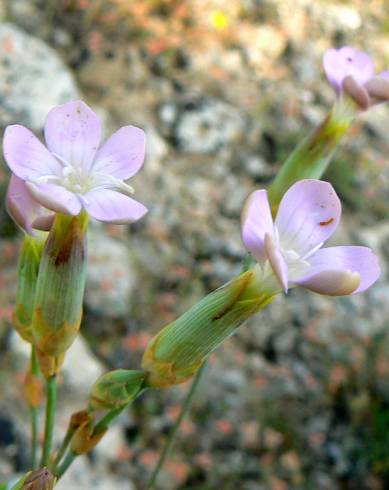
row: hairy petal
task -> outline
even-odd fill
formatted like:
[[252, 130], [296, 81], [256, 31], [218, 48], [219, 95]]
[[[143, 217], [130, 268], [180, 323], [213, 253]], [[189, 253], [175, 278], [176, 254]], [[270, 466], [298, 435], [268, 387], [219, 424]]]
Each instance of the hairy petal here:
[[250, 195], [246, 202], [242, 213], [241, 222], [241, 232], [242, 240], [247, 250], [252, 253], [257, 260], [261, 262], [267, 260], [264, 241], [266, 232], [273, 237], [273, 222], [266, 190], [257, 190]]
[[23, 126], [19, 125], [11, 125], [6, 128], [3, 141], [3, 151], [5, 159], [12, 172], [21, 179], [26, 180], [34, 180], [40, 177], [48, 175], [59, 175], [61, 171], [61, 166], [57, 160], [53, 157], [47, 149], [31, 131]]
[[289, 188], [281, 201], [275, 223], [279, 233], [280, 239], [280, 244], [283, 250], [293, 250], [303, 257], [330, 237], [334, 232], [340, 219], [341, 213], [341, 203], [332, 186], [327, 182], [311, 179], [299, 181]]
[[148, 210], [144, 205], [129, 197], [118, 192], [107, 189], [102, 190], [93, 190], [79, 197], [82, 201], [83, 205], [90, 216], [100, 221], [108, 222], [116, 224], [125, 224], [135, 222], [144, 216]]
[[55, 184], [39, 184], [28, 182], [26, 182], [27, 187], [34, 199], [40, 203], [43, 206], [53, 211], [65, 214], [78, 215], [82, 208], [80, 200], [77, 196], [63, 187]]
[[31, 195], [24, 181], [12, 173], [8, 188], [6, 202], [7, 210], [10, 215], [19, 226], [30, 235], [35, 235], [34, 227], [47, 232], [50, 229], [55, 215], [45, 208], [42, 207]]
[[123, 180], [130, 178], [138, 172], [144, 162], [145, 152], [145, 132], [139, 128], [132, 126], [125, 126], [116, 131], [104, 144], [97, 153], [93, 166], [93, 171], [108, 174]]
[[85, 170], [90, 169], [97, 151], [101, 138], [101, 125], [97, 116], [94, 111], [82, 101], [74, 101], [56, 107], [50, 111], [47, 117], [45, 125], [45, 137], [47, 145], [50, 151], [58, 155], [67, 162], [77, 167], [81, 167]]
[[[341, 295], [346, 294], [363, 292], [373, 284], [378, 278], [380, 274], [380, 269], [377, 257], [369, 248], [361, 246], [341, 246], [337, 247], [330, 247], [319, 250], [309, 259], [311, 267], [304, 276], [293, 280], [294, 283], [300, 286], [320, 292], [313, 288], [322, 286], [326, 291], [321, 294]], [[342, 289], [345, 291], [353, 287], [353, 280], [355, 284], [355, 288], [351, 291], [339, 293]], [[356, 274], [360, 280], [353, 279]]]

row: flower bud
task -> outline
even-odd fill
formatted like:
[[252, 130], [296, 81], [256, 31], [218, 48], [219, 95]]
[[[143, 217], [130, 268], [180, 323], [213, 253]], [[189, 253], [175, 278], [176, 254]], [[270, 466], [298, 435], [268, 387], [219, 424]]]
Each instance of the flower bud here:
[[47, 468], [43, 468], [38, 470], [32, 471], [26, 474], [11, 490], [53, 490], [55, 483], [55, 478]]
[[[72, 216], [57, 214], [53, 225], [47, 239], [42, 255], [37, 283], [32, 326], [35, 346], [41, 363], [42, 372], [46, 375], [51, 370], [53, 375], [60, 368], [61, 358], [75, 338], [79, 330], [82, 314], [82, 305], [84, 293], [86, 273], [86, 238], [87, 216], [83, 214]], [[43, 361], [45, 369], [42, 365]]]
[[97, 433], [94, 432], [94, 416], [85, 411], [83, 415], [87, 414], [88, 416], [79, 426], [76, 430], [71, 440], [71, 451], [77, 455], [84, 454], [88, 452], [94, 448], [101, 440], [106, 433], [107, 429], [105, 429]]
[[279, 288], [274, 289], [263, 282], [263, 274], [260, 266], [255, 266], [210, 294], [172, 323], [168, 325], [157, 334], [150, 342], [143, 356], [142, 367], [148, 373], [145, 382], [145, 386], [158, 387], [166, 387], [186, 381], [198, 370], [206, 358], [247, 319], [272, 301]]
[[114, 410], [122, 408], [132, 401], [139, 393], [143, 384], [146, 374], [144, 371], [135, 371], [122, 369], [118, 369], [107, 373], [102, 376], [96, 381], [91, 390], [89, 402], [90, 410]]
[[45, 238], [43, 234], [35, 237], [25, 234], [23, 244], [20, 255], [18, 267], [18, 279], [16, 301], [16, 306], [13, 315], [13, 323], [15, 328], [22, 338], [28, 342], [32, 343], [33, 339], [32, 328], [32, 320], [36, 286], [40, 262]]

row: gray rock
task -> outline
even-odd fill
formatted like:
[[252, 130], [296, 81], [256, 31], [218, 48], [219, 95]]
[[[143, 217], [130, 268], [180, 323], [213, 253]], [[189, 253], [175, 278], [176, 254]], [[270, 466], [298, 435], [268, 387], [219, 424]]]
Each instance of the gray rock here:
[[85, 301], [86, 305], [96, 313], [102, 314], [109, 317], [119, 317], [128, 315], [130, 301], [130, 297], [136, 283], [136, 278], [135, 271], [132, 264], [128, 247], [122, 242], [106, 235], [96, 229], [90, 233], [88, 246], [89, 252], [88, 274], [87, 279]]
[[4, 126], [14, 123], [19, 123], [25, 125], [34, 130], [41, 130], [43, 126], [48, 111], [53, 107], [79, 97], [79, 93], [74, 78], [57, 53], [42, 41], [26, 33], [11, 23], [2, 23], [0, 27], [0, 125]]
[[206, 99], [200, 98], [181, 102], [176, 105], [172, 103], [164, 104], [160, 110], [160, 117], [162, 121], [168, 128], [170, 135], [175, 141], [179, 148], [186, 152], [196, 154], [203, 154], [216, 153], [226, 147], [240, 140], [246, 127], [246, 120], [241, 111], [235, 107], [220, 100], [208, 98]]

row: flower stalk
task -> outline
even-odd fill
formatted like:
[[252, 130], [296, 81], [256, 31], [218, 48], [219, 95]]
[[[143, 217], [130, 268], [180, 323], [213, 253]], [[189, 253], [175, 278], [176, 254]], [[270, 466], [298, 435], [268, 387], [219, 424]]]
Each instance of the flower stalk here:
[[48, 466], [52, 447], [54, 430], [56, 409], [57, 399], [57, 393], [56, 376], [52, 376], [46, 379], [46, 395], [47, 399], [46, 406], [45, 425], [44, 442], [42, 454], [41, 466]]

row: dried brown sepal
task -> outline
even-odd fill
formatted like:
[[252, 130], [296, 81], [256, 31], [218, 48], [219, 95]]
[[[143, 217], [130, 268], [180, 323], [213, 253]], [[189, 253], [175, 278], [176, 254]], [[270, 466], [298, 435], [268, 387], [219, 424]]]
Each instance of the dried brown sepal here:
[[94, 421], [93, 416], [89, 415], [88, 419], [83, 422], [78, 428], [73, 436], [71, 443], [71, 449], [75, 454], [79, 455], [84, 454], [92, 450], [101, 440], [104, 436], [107, 431], [107, 429], [100, 432], [96, 434], [94, 432]]
[[35, 375], [29, 370], [26, 375], [24, 382], [24, 395], [27, 402], [30, 407], [35, 408], [39, 407], [41, 405], [44, 395], [44, 388], [42, 379]]
[[25, 480], [20, 490], [52, 490], [54, 487], [56, 479], [52, 474], [46, 467], [41, 469], [37, 470], [30, 473]]
[[47, 379], [58, 374], [62, 366], [65, 356], [65, 352], [57, 356], [51, 356], [44, 353], [37, 349], [36, 351], [41, 372], [42, 372], [43, 376]]

